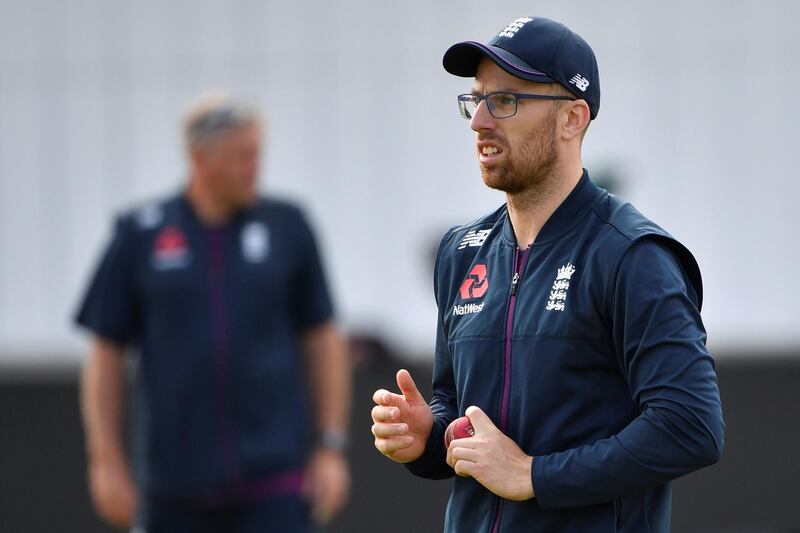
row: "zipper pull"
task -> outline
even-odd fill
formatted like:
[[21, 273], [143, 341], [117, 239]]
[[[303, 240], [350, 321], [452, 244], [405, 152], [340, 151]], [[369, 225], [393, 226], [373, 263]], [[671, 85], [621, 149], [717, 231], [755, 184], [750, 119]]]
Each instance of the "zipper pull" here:
[[515, 296], [517, 288], [519, 280], [519, 273], [515, 271], [513, 278], [512, 277], [511, 292], [511, 296]]

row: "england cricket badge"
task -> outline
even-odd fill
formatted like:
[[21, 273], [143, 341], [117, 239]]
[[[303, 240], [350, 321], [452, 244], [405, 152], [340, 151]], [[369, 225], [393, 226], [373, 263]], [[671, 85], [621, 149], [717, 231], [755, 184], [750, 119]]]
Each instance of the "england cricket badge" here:
[[572, 276], [575, 273], [576, 269], [570, 262], [558, 269], [557, 275], [550, 292], [548, 301], [545, 309], [548, 311], [564, 311], [566, 299]]
[[249, 222], [243, 228], [241, 234], [241, 244], [243, 257], [249, 262], [254, 263], [263, 262], [267, 257], [269, 253], [269, 235], [268, 228], [262, 222]]

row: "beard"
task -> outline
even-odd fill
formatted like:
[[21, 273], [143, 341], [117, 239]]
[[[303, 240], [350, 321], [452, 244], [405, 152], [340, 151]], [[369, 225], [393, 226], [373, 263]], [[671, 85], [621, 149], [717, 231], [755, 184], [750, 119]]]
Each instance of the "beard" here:
[[[482, 176], [485, 184], [489, 187], [512, 195], [516, 195], [546, 183], [556, 167], [558, 163], [555, 129], [555, 113], [551, 113], [545, 120], [530, 133], [530, 142], [523, 144], [512, 159], [510, 150], [502, 164], [498, 164], [491, 167], [480, 165]], [[501, 145], [508, 146], [508, 142]], [[485, 140], [492, 138], [488, 136]]]

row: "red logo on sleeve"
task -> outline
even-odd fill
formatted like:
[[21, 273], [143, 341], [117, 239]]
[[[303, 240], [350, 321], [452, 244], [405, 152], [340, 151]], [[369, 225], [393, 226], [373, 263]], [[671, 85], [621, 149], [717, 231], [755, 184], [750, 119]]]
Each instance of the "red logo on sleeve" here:
[[489, 286], [487, 268], [485, 264], [476, 264], [473, 268], [468, 276], [461, 285], [460, 292], [461, 298], [465, 300], [480, 298], [484, 296]]

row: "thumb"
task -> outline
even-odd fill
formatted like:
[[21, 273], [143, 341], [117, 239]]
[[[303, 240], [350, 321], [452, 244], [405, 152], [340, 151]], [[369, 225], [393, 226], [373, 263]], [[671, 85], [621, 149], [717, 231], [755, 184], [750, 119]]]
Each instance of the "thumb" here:
[[497, 430], [496, 426], [486, 413], [476, 406], [471, 406], [466, 409], [465, 414], [470, 420], [476, 434]]
[[426, 403], [409, 372], [404, 369], [397, 371], [396, 380], [401, 392], [406, 400], [413, 405], [425, 404]]

